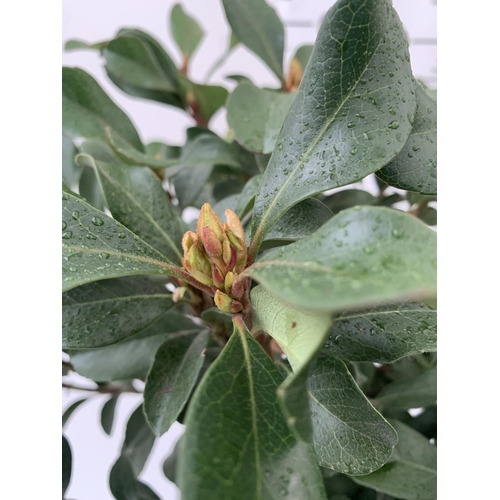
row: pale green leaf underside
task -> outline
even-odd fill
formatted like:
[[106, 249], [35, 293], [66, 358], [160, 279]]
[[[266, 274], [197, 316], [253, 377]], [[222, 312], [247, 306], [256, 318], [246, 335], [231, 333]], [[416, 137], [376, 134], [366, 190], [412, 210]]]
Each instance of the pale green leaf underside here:
[[277, 145], [262, 179], [260, 192], [256, 199], [252, 227], [254, 241], [252, 251], [254, 255], [265, 235], [282, 215], [297, 202], [322, 191], [355, 182], [384, 166], [402, 149], [411, 131], [416, 104], [414, 82], [409, 61], [408, 45], [402, 25], [389, 0], [340, 0], [326, 13], [305, 73], [277, 141]]
[[379, 207], [355, 207], [338, 214], [309, 236], [290, 245], [271, 252], [247, 269], [246, 273], [256, 280], [269, 292], [277, 298], [297, 307], [316, 311], [337, 312], [419, 297], [434, 296], [436, 288], [436, 233], [414, 217], [395, 210]]
[[79, 197], [63, 192], [62, 199], [62, 227], [63, 259], [62, 263], [63, 279], [63, 291], [94, 281], [110, 278], [137, 275], [171, 275], [176, 273], [176, 269], [172, 262], [144, 242], [121, 224], [91, 206]]

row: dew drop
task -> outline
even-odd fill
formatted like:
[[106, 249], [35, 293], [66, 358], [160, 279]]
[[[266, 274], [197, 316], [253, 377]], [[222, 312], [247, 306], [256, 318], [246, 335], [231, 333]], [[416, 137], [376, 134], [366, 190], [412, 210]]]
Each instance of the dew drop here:
[[62, 239], [69, 239], [71, 238], [73, 234], [72, 231], [67, 231], [63, 233], [62, 234]]
[[104, 223], [104, 221], [98, 217], [93, 216], [91, 220], [94, 225], [97, 226], [102, 226]]
[[122, 233], [118, 233], [118, 238], [123, 239], [124, 239], [126, 238], [126, 234], [121, 232]]
[[388, 125], [388, 129], [389, 128], [394, 130], [399, 128], [399, 123], [397, 121], [393, 121]]
[[62, 230], [65, 230], [67, 226], [67, 223], [64, 221], [62, 221]]
[[79, 218], [79, 211], [73, 211], [72, 213], [72, 217], [74, 220], [78, 220]]

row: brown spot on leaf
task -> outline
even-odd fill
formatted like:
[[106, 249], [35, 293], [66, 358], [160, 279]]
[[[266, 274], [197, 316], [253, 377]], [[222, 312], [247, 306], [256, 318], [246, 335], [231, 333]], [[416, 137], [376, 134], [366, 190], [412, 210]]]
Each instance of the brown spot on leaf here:
[[295, 328], [297, 325], [298, 324], [294, 321], [295, 322], [292, 322], [291, 328]]

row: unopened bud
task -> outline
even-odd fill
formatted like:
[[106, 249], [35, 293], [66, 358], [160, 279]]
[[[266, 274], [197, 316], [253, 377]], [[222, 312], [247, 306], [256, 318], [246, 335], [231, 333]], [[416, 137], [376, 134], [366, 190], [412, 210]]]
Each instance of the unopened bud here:
[[224, 289], [225, 285], [225, 280], [222, 274], [217, 267], [217, 266], [213, 265], [212, 268], [212, 274], [213, 282], [217, 288], [222, 289]]
[[236, 280], [231, 286], [229, 290], [228, 291], [231, 297], [233, 297], [236, 299], [241, 299], [243, 296], [245, 290], [244, 287], [243, 283], [240, 281]]
[[200, 239], [203, 239], [203, 228], [208, 227], [214, 232], [218, 240], [222, 242], [224, 235], [224, 228], [220, 220], [209, 204], [205, 203], [201, 208], [197, 224], [197, 234]]
[[303, 69], [299, 60], [295, 56], [291, 61], [289, 70], [286, 81], [286, 88], [288, 92], [294, 92], [298, 88], [303, 76]]
[[227, 221], [224, 226], [227, 231], [234, 234], [236, 236], [243, 242], [245, 241], [245, 236], [243, 228], [241, 222], [236, 214], [230, 209], [225, 209], [225, 213]]
[[187, 253], [193, 245], [198, 239], [197, 234], [191, 231], [187, 231], [184, 235], [182, 239], [182, 247], [184, 251], [184, 253]]
[[210, 227], [206, 226], [202, 230], [202, 239], [204, 246], [206, 252], [209, 257], [216, 258], [220, 258], [222, 255], [222, 245], [215, 233]]
[[213, 285], [211, 276], [212, 272], [211, 265], [207, 258], [199, 247], [201, 241], [196, 241], [185, 255], [184, 260], [184, 267], [190, 272], [193, 277], [202, 283], [209, 286]]
[[227, 292], [229, 292], [229, 290], [233, 284], [235, 280], [235, 274], [232, 272], [228, 272], [226, 275], [225, 279], [224, 286]]
[[242, 311], [243, 305], [238, 301], [233, 299], [226, 294], [218, 290], [215, 293], [214, 300], [216, 305], [222, 312], [231, 313], [236, 313]]
[[245, 239], [242, 240], [233, 233], [227, 233], [230, 242], [235, 251], [236, 255], [236, 261], [233, 267], [234, 267], [235, 272], [240, 273], [244, 269], [246, 265], [246, 261], [247, 257]]

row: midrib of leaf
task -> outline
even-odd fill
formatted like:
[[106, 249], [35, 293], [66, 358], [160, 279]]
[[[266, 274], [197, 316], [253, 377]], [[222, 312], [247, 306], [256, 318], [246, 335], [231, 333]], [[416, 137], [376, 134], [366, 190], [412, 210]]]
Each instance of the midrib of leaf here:
[[[272, 49], [267, 42], [267, 38], [261, 30], [259, 23], [255, 24], [251, 12], [248, 11], [244, 3], [240, 1], [240, 5], [246, 16], [247, 21], [251, 24], [254, 29], [258, 32], [260, 36], [267, 53], [273, 61], [273, 65], [275, 65], [274, 69], [276, 74], [281, 74], [280, 65], [273, 52]], [[281, 82], [283, 82], [283, 74], [279, 77]]]
[[111, 184], [113, 184], [115, 188], [125, 194], [129, 200], [141, 210], [141, 211], [151, 223], [155, 227], [156, 227], [165, 239], [170, 247], [174, 250], [178, 257], [182, 260], [182, 256], [180, 252], [170, 237], [144, 207], [131, 195], [129, 191], [124, 188], [111, 177], [103, 169], [98, 169], [101, 171]]
[[257, 490], [257, 496], [256, 500], [262, 500], [262, 479], [260, 467], [259, 442], [257, 424], [257, 416], [255, 394], [253, 383], [251, 362], [249, 349], [246, 337], [244, 331], [238, 328], [238, 332], [242, 342], [249, 383], [249, 392], [252, 416], [252, 428], [254, 436], [254, 449], [256, 466]]
[[132, 300], [141, 299], [166, 298], [170, 298], [173, 296], [170, 294], [142, 294], [140, 295], [136, 295], [121, 297], [113, 297], [105, 299], [95, 301], [83, 302], [78, 302], [74, 301], [72, 304], [68, 305], [62, 306], [63, 309], [67, 308], [71, 308], [77, 306], [86, 306], [100, 304], [104, 304], [108, 302], [115, 302]]
[[[297, 163], [287, 178], [262, 217], [254, 236], [250, 248], [250, 254], [251, 258], [255, 258], [257, 252], [261, 242], [260, 239], [260, 234], [263, 230], [263, 226], [271, 211], [277, 203], [287, 185], [293, 178], [300, 166], [304, 164], [306, 158], [308, 158], [314, 148], [325, 134], [328, 128], [335, 120], [338, 114], [352, 94], [376, 54], [384, 37], [381, 37], [371, 56], [357, 80], [353, 84], [347, 95], [343, 100], [331, 118], [327, 122], [316, 138], [302, 156], [302, 160]], [[299, 86], [299, 90], [303, 83], [304, 78]], [[350, 23], [349, 28], [350, 31], [351, 25]], [[340, 62], [343, 63], [343, 58]], [[342, 72], [340, 76], [342, 79]]]
[[[415, 462], [407, 461], [409, 460], [404, 460], [396, 459], [396, 463], [401, 463], [424, 471], [429, 473], [435, 476], [437, 476], [437, 470], [422, 465]], [[424, 478], [412, 484], [417, 484], [424, 481], [428, 481], [430, 479], [428, 478]]]
[[[437, 311], [433, 310], [404, 309], [399, 309], [401, 310], [396, 310], [378, 311], [362, 313], [358, 314], [346, 315], [341, 315], [336, 318], [338, 320], [353, 319], [370, 316], [388, 315], [395, 314], [417, 313], [426, 314], [432, 313], [437, 315]], [[405, 318], [410, 320], [411, 318], [404, 316]]]

